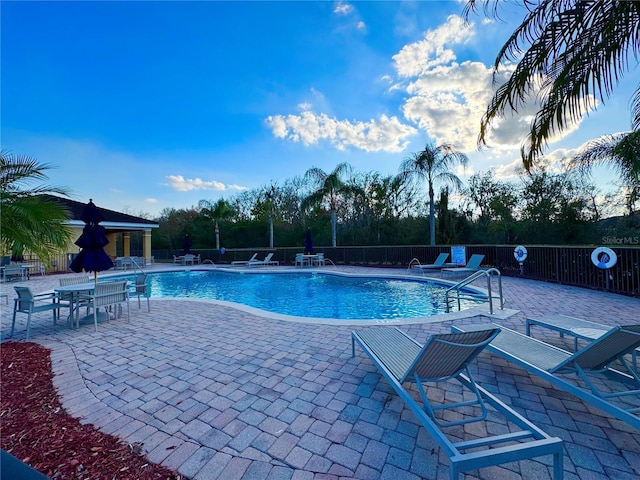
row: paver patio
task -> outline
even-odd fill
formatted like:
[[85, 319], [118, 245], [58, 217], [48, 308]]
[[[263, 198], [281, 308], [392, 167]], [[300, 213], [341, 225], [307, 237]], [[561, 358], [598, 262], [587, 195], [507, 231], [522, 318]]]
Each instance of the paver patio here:
[[[48, 312], [34, 316], [30, 339], [51, 349], [55, 380], [64, 407], [74, 416], [132, 444], [139, 443], [150, 460], [168, 466], [193, 479], [424, 479], [448, 478], [448, 460], [364, 354], [358, 350], [352, 359], [350, 333], [354, 326], [294, 322], [265, 318], [206, 300], [151, 299], [151, 313], [131, 302], [131, 324], [123, 318], [101, 324], [95, 333], [91, 324], [74, 331], [63, 324], [53, 326]], [[565, 479], [637, 479], [640, 475], [640, 432], [496, 356], [483, 351], [473, 369], [479, 383], [547, 432], [565, 440]], [[524, 317], [560, 313], [610, 325], [640, 322], [640, 300], [596, 291], [513, 278], [503, 278], [506, 306], [519, 312], [496, 322], [524, 333]], [[551, 457], [542, 461], [525, 461], [471, 472], [464, 478], [551, 479]], [[450, 332], [451, 320], [399, 326], [422, 343], [432, 333]], [[36, 293], [56, 287], [59, 276], [46, 276], [19, 283], [29, 285]], [[12, 304], [0, 304], [1, 340], [6, 341], [11, 325]], [[573, 341], [539, 328], [534, 336], [571, 350]], [[20, 314], [13, 340], [24, 340], [26, 316]], [[477, 316], [461, 319], [455, 323], [479, 323], [489, 319]], [[12, 284], [2, 284], [2, 290], [13, 299]], [[504, 429], [504, 425], [491, 421], [486, 428]]]

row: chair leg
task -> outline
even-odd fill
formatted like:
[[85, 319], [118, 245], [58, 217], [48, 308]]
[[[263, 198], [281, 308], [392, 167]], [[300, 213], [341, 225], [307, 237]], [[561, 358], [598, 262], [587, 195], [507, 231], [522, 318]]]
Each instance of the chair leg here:
[[149, 313], [150, 311], [150, 300], [148, 295], [146, 298], [147, 299], [148, 311]]
[[12, 325], [10, 335], [12, 337], [14, 333], [15, 325], [16, 316], [17, 310], [14, 308], [12, 323]]
[[29, 339], [30, 333], [31, 312], [32, 311], [29, 311], [28, 314], [27, 324], [26, 331], [26, 339]]

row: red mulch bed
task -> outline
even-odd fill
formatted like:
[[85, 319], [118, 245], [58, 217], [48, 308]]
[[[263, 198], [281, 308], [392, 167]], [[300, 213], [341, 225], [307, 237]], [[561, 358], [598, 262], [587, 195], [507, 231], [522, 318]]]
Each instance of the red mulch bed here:
[[1, 380], [0, 413], [0, 447], [52, 479], [141, 480], [161, 479], [178, 480], [182, 477], [166, 468], [149, 462], [129, 445], [110, 435], [100, 432], [91, 425], [83, 425], [63, 409], [53, 386], [49, 350], [35, 343], [9, 342], [0, 345], [0, 376]]

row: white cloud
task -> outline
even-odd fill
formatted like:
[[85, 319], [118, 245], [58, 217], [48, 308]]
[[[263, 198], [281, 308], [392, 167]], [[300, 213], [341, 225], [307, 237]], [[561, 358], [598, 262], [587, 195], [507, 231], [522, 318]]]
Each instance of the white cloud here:
[[246, 187], [235, 185], [225, 185], [225, 184], [214, 180], [212, 181], [205, 181], [199, 178], [190, 179], [186, 179], [181, 175], [170, 175], [165, 177], [169, 181], [169, 185], [175, 190], [183, 192], [197, 190], [208, 190], [219, 191], [238, 190], [236, 191], [246, 190]]
[[523, 167], [522, 160], [519, 155], [514, 160], [509, 163], [503, 164], [498, 166], [494, 168], [495, 178], [502, 180], [510, 180], [519, 178], [523, 171]]
[[[514, 69], [514, 65], [504, 65], [495, 76], [492, 67], [473, 61], [458, 63], [453, 47], [467, 43], [475, 37], [475, 26], [452, 14], [444, 25], [426, 32], [422, 40], [405, 46], [393, 57], [395, 70], [401, 82], [393, 84], [389, 91], [403, 89], [408, 95], [402, 107], [405, 119], [414, 122], [432, 138], [436, 144], [451, 143], [464, 152], [476, 151], [481, 119], [494, 94], [496, 86], [505, 83]], [[520, 149], [529, 134], [531, 123], [540, 105], [535, 100], [538, 89], [532, 94], [530, 102], [518, 106], [518, 112], [506, 115], [493, 121], [485, 139], [495, 153]], [[579, 123], [567, 125], [563, 134], [548, 138], [549, 143], [555, 142], [579, 128]]]
[[453, 50], [446, 46], [466, 43], [474, 37], [473, 25], [466, 22], [460, 16], [452, 15], [447, 18], [447, 22], [436, 29], [425, 32], [424, 39], [404, 46], [399, 53], [393, 56], [394, 66], [399, 76], [404, 77], [416, 76], [438, 65], [443, 65], [455, 60], [456, 56]]
[[145, 203], [147, 203], [153, 205], [158, 203], [158, 199], [149, 197], [151, 198], [145, 198]]
[[416, 129], [410, 126], [402, 124], [396, 117], [389, 117], [383, 114], [376, 120], [371, 120], [367, 122], [352, 122], [329, 117], [325, 114], [317, 114], [310, 111], [306, 111], [299, 115], [281, 115], [269, 116], [266, 121], [276, 137], [302, 143], [306, 145], [312, 145], [324, 140], [328, 141], [340, 150], [352, 147], [371, 152], [381, 151], [388, 152], [400, 152], [407, 146], [408, 142], [407, 138], [417, 133]]
[[354, 9], [354, 7], [350, 4], [342, 2], [338, 2], [335, 8], [334, 9], [334, 13], [343, 15], [347, 15], [351, 13]]

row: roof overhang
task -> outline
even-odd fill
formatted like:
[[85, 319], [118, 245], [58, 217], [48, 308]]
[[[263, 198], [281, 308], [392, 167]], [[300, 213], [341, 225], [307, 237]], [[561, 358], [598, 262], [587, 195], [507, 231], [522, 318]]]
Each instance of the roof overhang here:
[[[154, 228], [159, 228], [159, 224], [150, 223], [120, 222], [112, 222], [104, 221], [99, 224], [108, 230], [146, 230]], [[86, 224], [82, 221], [78, 220], [70, 220], [64, 223], [72, 227], [84, 228]]]

